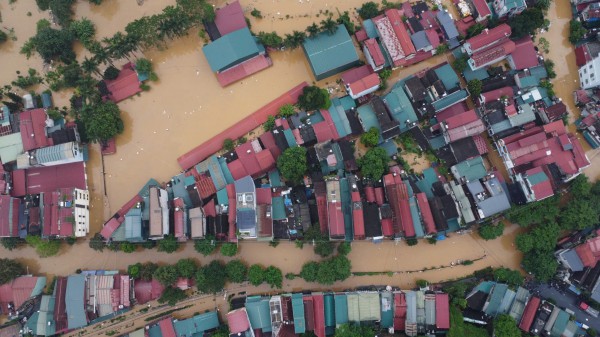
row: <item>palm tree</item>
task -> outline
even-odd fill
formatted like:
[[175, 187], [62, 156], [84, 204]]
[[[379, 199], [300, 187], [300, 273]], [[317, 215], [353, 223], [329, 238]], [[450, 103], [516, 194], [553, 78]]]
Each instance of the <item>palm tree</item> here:
[[335, 33], [337, 29], [338, 24], [330, 17], [329, 17], [326, 19], [321, 21], [321, 29], [331, 35]]
[[316, 23], [312, 22], [314, 23], [306, 28], [306, 32], [307, 32], [309, 37], [312, 38], [319, 34], [320, 30], [319, 26]]
[[90, 59], [86, 56], [83, 61], [81, 65], [82, 70], [86, 73], [89, 74], [93, 73], [99, 75], [97, 76], [102, 76], [98, 69], [98, 65], [97, 60], [93, 57]]

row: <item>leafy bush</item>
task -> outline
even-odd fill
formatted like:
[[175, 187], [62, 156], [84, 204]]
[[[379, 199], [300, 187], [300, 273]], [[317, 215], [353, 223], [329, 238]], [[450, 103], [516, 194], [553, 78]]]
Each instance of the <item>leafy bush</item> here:
[[260, 19], [262, 18], [262, 14], [261, 11], [255, 8], [250, 12], [251, 16], [252, 16], [256, 18]]
[[258, 286], [264, 282], [265, 278], [265, 270], [261, 265], [257, 264], [252, 264], [248, 270], [248, 279], [251, 284], [255, 286]]
[[360, 167], [360, 171], [363, 176], [374, 180], [378, 180], [387, 172], [388, 166], [389, 158], [386, 151], [382, 148], [378, 147], [374, 147], [369, 149], [364, 156], [358, 159], [358, 166]]
[[171, 234], [166, 236], [163, 239], [158, 241], [158, 251], [161, 252], [172, 253], [176, 251], [179, 247], [179, 243], [175, 237]]
[[207, 256], [211, 254], [216, 250], [218, 246], [216, 245], [215, 238], [211, 236], [208, 236], [203, 239], [197, 240], [195, 240], [194, 245], [194, 247], [197, 252], [202, 254], [203, 256]]
[[496, 224], [484, 224], [479, 227], [479, 235], [485, 240], [491, 240], [501, 236], [503, 233], [504, 227], [504, 223], [500, 222]]
[[285, 104], [279, 108], [279, 115], [284, 118], [286, 118], [290, 117], [295, 114], [295, 107], [291, 104]]
[[345, 256], [346, 256], [351, 252], [352, 248], [349, 242], [343, 242], [338, 245], [338, 254]]
[[275, 127], [275, 117], [271, 115], [267, 117], [267, 121], [263, 124], [263, 128], [265, 132], [267, 132], [273, 130]]
[[236, 283], [240, 283], [245, 281], [248, 273], [248, 268], [244, 262], [238, 259], [230, 261], [226, 265], [226, 271], [229, 281]]
[[331, 105], [329, 94], [326, 89], [323, 89], [316, 86], [308, 86], [303, 88], [303, 93], [298, 97], [298, 101], [297, 105], [301, 108], [307, 111], [311, 111], [321, 109], [328, 109]]
[[360, 138], [361, 143], [367, 147], [371, 147], [376, 146], [379, 142], [379, 131], [376, 127], [371, 127], [368, 131], [362, 134]]
[[228, 138], [226, 138], [223, 142], [223, 148], [227, 151], [231, 151], [233, 150], [235, 145], [232, 139]]
[[42, 239], [41, 237], [28, 235], [26, 238], [26, 242], [30, 245], [35, 248], [38, 255], [43, 258], [53, 256], [58, 254], [61, 245], [61, 241], [57, 240]]
[[119, 75], [120, 74], [120, 70], [113, 66], [109, 66], [104, 72], [104, 74], [103, 78], [106, 80], [112, 80], [116, 79]]
[[225, 243], [221, 246], [220, 251], [223, 256], [228, 256], [228, 257], [236, 255], [238, 251], [238, 246], [234, 243]]

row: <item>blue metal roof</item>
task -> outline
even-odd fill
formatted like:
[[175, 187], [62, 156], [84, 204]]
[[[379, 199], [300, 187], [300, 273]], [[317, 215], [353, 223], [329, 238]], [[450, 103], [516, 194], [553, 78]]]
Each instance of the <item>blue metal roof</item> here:
[[305, 333], [306, 329], [304, 311], [303, 295], [298, 293], [294, 293], [296, 294], [292, 294], [292, 307], [294, 319], [294, 329], [296, 334]]
[[270, 312], [269, 302], [269, 298], [262, 298], [258, 296], [253, 296], [247, 298], [245, 306], [249, 319], [252, 329], [261, 329], [263, 333], [272, 331], [272, 326]]
[[303, 44], [303, 48], [315, 77], [320, 80], [323, 76], [330, 76], [334, 74], [330, 72], [339, 72], [350, 65], [359, 63], [359, 57], [353, 42], [345, 26], [340, 24], [334, 34], [330, 34], [326, 32], [319, 33], [316, 37], [306, 39]]
[[379, 34], [374, 23], [371, 19], [368, 19], [363, 21], [363, 27], [365, 30], [367, 34], [368, 38], [378, 38], [379, 36]]
[[442, 82], [445, 88], [449, 91], [459, 86], [459, 78], [454, 70], [448, 63], [442, 66], [434, 70], [434, 71], [438, 77]]
[[335, 312], [336, 326], [340, 326], [340, 325], [348, 323], [348, 309], [347, 298], [346, 294], [337, 294], [334, 296], [335, 304]]
[[65, 299], [67, 317], [68, 325], [68, 329], [74, 329], [86, 326], [87, 324], [87, 319], [85, 311], [85, 300], [84, 296], [85, 288], [85, 277], [82, 275], [72, 275], [67, 278], [67, 283]]

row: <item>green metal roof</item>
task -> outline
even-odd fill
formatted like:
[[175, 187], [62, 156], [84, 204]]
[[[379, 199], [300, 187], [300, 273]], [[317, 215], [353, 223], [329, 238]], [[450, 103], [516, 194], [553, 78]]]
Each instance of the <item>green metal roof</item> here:
[[248, 27], [232, 32], [206, 45], [202, 49], [213, 72], [219, 72], [227, 69], [260, 54], [260, 49], [250, 31]]
[[390, 111], [393, 118], [400, 123], [400, 129], [402, 133], [408, 130], [408, 124], [406, 123], [407, 119], [410, 123], [418, 121], [415, 111], [406, 93], [401, 85], [395, 85], [393, 90], [382, 98]]
[[279, 172], [276, 168], [268, 173], [269, 180], [272, 187], [279, 187], [284, 185], [282, 184]]
[[348, 120], [346, 115], [345, 110], [340, 99], [334, 98], [332, 100], [332, 104], [329, 110], [330, 114], [339, 136], [343, 138], [352, 132], [351, 127]]
[[477, 79], [482, 80], [487, 79], [489, 76], [486, 67], [475, 70], [473, 70], [469, 67], [467, 67], [463, 73], [464, 76], [466, 81], [468, 82], [474, 79]]
[[539, 80], [549, 77], [546, 69], [545, 66], [541, 65], [529, 69], [530, 74]]
[[433, 168], [428, 168], [423, 171], [423, 178], [417, 181], [416, 184], [422, 192], [423, 192], [428, 196], [426, 197], [430, 199], [434, 197], [432, 190], [432, 185], [439, 180], [435, 171]]
[[335, 317], [336, 325], [339, 326], [343, 324], [348, 323], [348, 311], [347, 296], [344, 294], [337, 294], [334, 296], [335, 306]]
[[272, 200], [272, 219], [275, 220], [283, 220], [287, 218], [286, 212], [285, 210], [284, 201], [283, 197], [273, 197]]
[[344, 25], [338, 25], [336, 32], [332, 35], [327, 32], [322, 32], [315, 37], [306, 39], [303, 45], [304, 51], [307, 57], [312, 70], [317, 79], [321, 79], [325, 76], [331, 76], [333, 71], [337, 72], [342, 71], [359, 62], [359, 57], [351, 37]]
[[368, 38], [375, 38], [379, 37], [379, 34], [376, 28], [374, 22], [370, 19], [368, 19], [363, 21], [363, 27], [365, 30], [367, 34]]
[[20, 133], [15, 133], [0, 137], [0, 158], [1, 162], [5, 164], [16, 160], [18, 155], [22, 154], [24, 151], [22, 139]]
[[269, 302], [269, 298], [262, 298], [257, 296], [255, 297], [248, 297], [245, 305], [248, 315], [252, 329], [260, 329], [264, 332], [268, 332], [272, 331], [272, 326], [270, 314]]
[[26, 327], [31, 330], [34, 335], [41, 336], [52, 336], [56, 334], [56, 323], [54, 319], [54, 315], [55, 297], [50, 295], [44, 295], [41, 297], [40, 308], [26, 321]]
[[499, 283], [496, 283], [492, 291], [490, 300], [488, 305], [485, 311], [486, 314], [493, 316], [498, 312], [500, 305], [505, 294], [508, 289], [508, 285]]
[[382, 148], [386, 151], [387, 155], [391, 157], [392, 156], [398, 153], [398, 147], [396, 143], [392, 140], [388, 140], [378, 145], [378, 147]]
[[224, 187], [223, 189], [217, 191], [217, 200], [218, 204], [225, 205], [229, 205], [229, 201], [227, 191]]
[[205, 331], [213, 329], [219, 327], [219, 321], [218, 316], [216, 311], [210, 311], [212, 312], [203, 313], [187, 319], [174, 322], [174, 326], [177, 336], [193, 336], [196, 334], [202, 335]]
[[324, 303], [325, 325], [328, 326], [335, 326], [336, 324], [335, 306], [334, 299], [334, 295], [332, 294], [325, 294], [324, 297]]
[[394, 312], [393, 310], [394, 306], [393, 299], [393, 295], [390, 291], [381, 292], [381, 324], [380, 322], [382, 328], [388, 328], [393, 327]]
[[456, 178], [460, 178], [464, 177], [465, 179], [470, 181], [475, 180], [481, 179], [486, 175], [487, 171], [482, 158], [483, 157], [479, 156], [474, 158], [461, 162], [455, 165], [451, 169], [452, 173], [454, 174]]
[[294, 147], [298, 145], [291, 129], [287, 129], [283, 131], [285, 137], [289, 147]]
[[306, 331], [303, 299], [303, 295], [297, 293], [292, 295], [292, 307], [294, 319], [294, 329], [296, 334], [303, 333]]
[[347, 95], [338, 99], [344, 109], [345, 110], [349, 110], [356, 107], [356, 104], [354, 100], [348, 95]]
[[538, 85], [539, 85], [539, 81], [536, 77], [532, 76], [527, 76], [525, 77], [519, 78], [520, 86], [520, 88], [525, 88], [534, 87]]
[[570, 319], [570, 316], [566, 311], [562, 310], [559, 313], [557, 318], [551, 330], [551, 336], [554, 337], [560, 337], [561, 335], [565, 330]]
[[434, 70], [434, 71], [438, 77], [442, 82], [446, 90], [451, 90], [459, 86], [459, 79], [457, 75], [453, 69], [449, 64], [445, 64], [445, 65]]
[[368, 130], [375, 126], [381, 135], [381, 129], [374, 111], [370, 104], [364, 104], [357, 109], [359, 119], [360, 119], [363, 129]]
[[528, 176], [528, 179], [531, 184], [534, 185], [547, 181], [548, 181], [548, 178], [545, 172], [541, 171], [539, 172]]
[[433, 106], [436, 112], [440, 111], [453, 105], [464, 100], [468, 97], [468, 92], [464, 89], [460, 90], [448, 95], [441, 99], [432, 103]]

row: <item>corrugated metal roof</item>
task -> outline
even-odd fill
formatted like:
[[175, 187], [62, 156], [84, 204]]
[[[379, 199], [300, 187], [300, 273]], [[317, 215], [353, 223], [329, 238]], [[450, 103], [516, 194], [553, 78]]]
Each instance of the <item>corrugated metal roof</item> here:
[[220, 38], [204, 46], [202, 49], [213, 72], [218, 72], [223, 71], [233, 66], [251, 58], [259, 54], [260, 50], [256, 41], [247, 27], [235, 31]]
[[23, 153], [24, 149], [22, 139], [20, 133], [15, 133], [0, 137], [0, 158], [1, 162], [5, 164], [12, 162], [16, 160], [19, 154]]
[[378, 321], [381, 319], [381, 315], [379, 295], [376, 291], [372, 293], [358, 293], [359, 311], [359, 318], [361, 322], [366, 321]]
[[315, 37], [306, 39], [303, 45], [303, 48], [316, 78], [318, 79], [329, 72], [356, 64], [359, 60], [358, 54], [349, 33], [344, 25], [338, 25], [336, 32], [332, 35], [327, 32], [322, 32]]
[[270, 315], [269, 298], [263, 297], [248, 297], [246, 301], [245, 308], [246, 308], [252, 329], [260, 329], [264, 332], [270, 332], [272, 328], [271, 316]]
[[334, 296], [335, 304], [335, 318], [336, 326], [341, 326], [339, 325], [345, 324], [349, 322], [347, 297], [346, 294], [337, 294]]
[[451, 90], [459, 86], [459, 79], [455, 71], [450, 65], [446, 63], [446, 64], [442, 66], [435, 69], [434, 71], [437, 76], [442, 82], [446, 90]]
[[394, 303], [393, 296], [392, 292], [386, 291], [381, 291], [381, 321], [380, 323], [382, 328], [389, 328], [394, 326]]
[[349, 322], [353, 322], [357, 323], [360, 322], [359, 305], [359, 299], [358, 294], [352, 293], [354, 294], [347, 294], [348, 317]]
[[82, 275], [72, 275], [67, 278], [67, 285], [65, 301], [68, 324], [68, 329], [74, 329], [86, 326], [88, 322], [85, 311], [84, 288], [85, 290], [85, 277]]
[[304, 312], [303, 295], [297, 293], [292, 295], [292, 306], [294, 321], [294, 332], [298, 334], [306, 332], [306, 326]]

